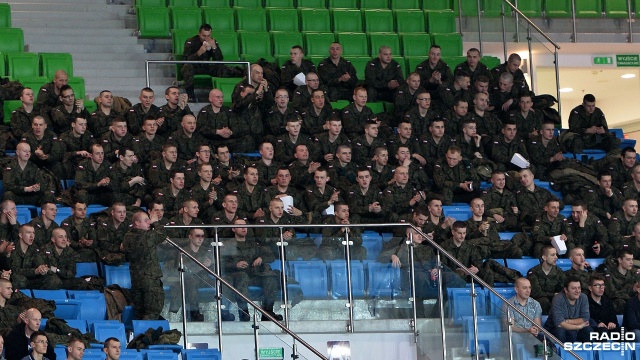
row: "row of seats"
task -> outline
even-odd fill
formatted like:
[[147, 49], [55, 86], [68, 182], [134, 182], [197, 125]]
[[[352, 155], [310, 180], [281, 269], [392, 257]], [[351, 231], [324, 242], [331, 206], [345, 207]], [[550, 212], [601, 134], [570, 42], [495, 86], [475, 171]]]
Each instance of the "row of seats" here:
[[1, 3], [0, 6], [0, 28], [9, 28], [12, 26], [11, 17], [11, 9], [9, 4], [5, 3]]
[[171, 29], [197, 31], [203, 22], [211, 25], [214, 32], [223, 31], [254, 31], [353, 32], [384, 32], [417, 33], [427, 32], [434, 33], [451, 33], [456, 32], [456, 16], [453, 11], [391, 10], [328, 9], [262, 8], [214, 8], [182, 7], [165, 8], [153, 7], [138, 7], [137, 11], [140, 16], [146, 16], [147, 11], [164, 15], [168, 14], [170, 21], [169, 25]]
[[136, 6], [194, 6], [224, 8], [233, 6], [238, 7], [250, 7], [254, 8], [263, 7], [292, 8], [290, 7], [309, 8], [348, 8], [371, 9], [423, 9], [435, 10], [452, 9], [451, 0], [167, 0], [136, 0]]
[[[575, 14], [576, 18], [599, 18], [603, 17], [614, 18], [626, 18], [629, 16], [627, 0], [519, 0], [517, 5], [518, 9], [528, 17], [567, 18], [572, 18], [573, 14], [573, 9], [572, 2], [575, 2]], [[490, 0], [482, 0], [480, 10], [485, 17], [500, 17], [502, 12], [502, 1]], [[477, 0], [461, 0], [462, 12], [463, 16], [478, 16], [478, 11]], [[640, 1], [636, 0], [631, 0], [631, 14], [634, 15], [640, 8]], [[512, 12], [510, 7], [505, 4], [504, 7], [505, 12], [509, 17]], [[456, 14], [458, 10], [458, 0], [453, 0], [453, 7]]]
[[64, 70], [70, 78], [73, 76], [73, 62], [71, 53], [40, 53], [14, 52], [12, 53], [0, 53], [0, 76], [4, 77], [8, 77], [14, 80], [19, 80], [27, 78], [42, 77], [53, 78], [57, 70]]

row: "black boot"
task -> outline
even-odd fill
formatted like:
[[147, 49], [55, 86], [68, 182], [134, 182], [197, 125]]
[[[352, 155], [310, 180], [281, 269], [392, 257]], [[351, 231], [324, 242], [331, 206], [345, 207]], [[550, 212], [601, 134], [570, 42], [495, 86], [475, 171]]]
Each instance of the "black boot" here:
[[243, 305], [239, 305], [238, 313], [239, 317], [239, 321], [243, 322], [247, 322], [250, 321], [250, 317], [248, 308], [247, 304], [244, 304], [244, 307]]
[[194, 322], [203, 322], [204, 320], [204, 316], [197, 310], [191, 310], [190, 313], [191, 321]]
[[[282, 315], [276, 314], [273, 310], [274, 303], [265, 303], [264, 306], [264, 310], [270, 315], [278, 321], [282, 321], [283, 319]], [[261, 321], [268, 321], [270, 320], [264, 313], [261, 318]]]
[[224, 321], [233, 321], [235, 320], [235, 316], [232, 314], [231, 314], [229, 310], [222, 310], [221, 313], [221, 320]]

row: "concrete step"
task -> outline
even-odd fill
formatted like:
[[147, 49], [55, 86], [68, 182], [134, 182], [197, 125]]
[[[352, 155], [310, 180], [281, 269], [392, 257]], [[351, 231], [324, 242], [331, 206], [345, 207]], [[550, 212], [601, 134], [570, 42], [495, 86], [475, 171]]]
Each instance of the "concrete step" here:
[[[165, 53], [131, 53], [129, 54], [124, 54], [118, 55], [118, 61], [139, 61], [143, 62], [148, 59], [151, 60], [168, 60], [171, 54]], [[74, 62], [75, 60], [83, 61], [97, 61], [104, 60], [105, 58], [104, 54], [96, 53], [78, 53], [73, 55]]]
[[[144, 72], [145, 68], [144, 61], [135, 60], [125, 61], [119, 60], [117, 61], [105, 60], [104, 59], [100, 61], [80, 61], [74, 60], [74, 67], [89, 70], [103, 69], [111, 71], [125, 69], [134, 69], [139, 70]], [[158, 70], [157, 68], [150, 68], [151, 71]]]
[[[38, 21], [37, 26], [41, 28], [66, 29], [81, 29], [86, 28], [90, 29], [92, 28], [105, 29], [105, 30], [113, 28], [120, 29], [124, 28], [124, 20], [100, 20], [80, 19], [72, 21], [67, 21], [63, 22], [53, 19], [45, 19]], [[12, 26], [19, 28], [28, 28], [35, 25], [33, 20], [18, 20], [12, 20]]]
[[[74, 75], [84, 77], [97, 77], [106, 78], [111, 76], [116, 77], [123, 77], [140, 79], [145, 77], [145, 70], [139, 66], [131, 68], [124, 68], [116, 69], [103, 67], [104, 63], [96, 63], [93, 69], [84, 68], [74, 69]], [[159, 70], [150, 70], [150, 75], [153, 77], [159, 77], [165, 75], [163, 71]]]
[[114, 20], [121, 19], [121, 15], [117, 12], [86, 13], [84, 12], [71, 11], [67, 12], [59, 11], [16, 11], [12, 10], [12, 20], [30, 20], [49, 19], [72, 20], [76, 19], [80, 16], [85, 19], [108, 20]]
[[85, 12], [94, 14], [98, 14], [110, 12], [127, 12], [130, 6], [124, 5], [109, 5], [105, 2], [101, 4], [78, 2], [68, 2], [68, 3], [56, 1], [35, 3], [27, 3], [20, 1], [22, 2], [10, 3], [12, 12], [17, 11], [33, 11], [34, 9], [39, 12]]
[[[127, 36], [129, 37], [116, 37], [107, 35], [93, 36], [84, 36], [81, 34], [72, 34], [66, 35], [58, 34], [54, 34], [46, 37], [46, 44], [72, 44], [79, 47], [78, 51], [85, 48], [83, 47], [100, 46], [107, 45], [111, 46], [116, 45], [122, 46], [141, 45], [135, 37]], [[25, 43], [33, 45], [43, 43], [43, 37], [40, 35], [25, 35]]]
[[29, 44], [29, 51], [34, 52], [68, 52], [73, 54], [78, 51], [81, 51], [89, 53], [105, 54], [104, 58], [109, 58], [108, 54], [137, 53], [143, 53], [144, 47], [140, 45], [128, 45], [124, 46], [118, 45], [98, 45], [89, 47], [89, 46], [80, 47], [74, 44]]
[[[110, 28], [109, 29], [103, 28], [92, 28], [88, 29], [83, 29], [77, 32], [70, 32], [64, 35], [60, 35], [66, 38], [71, 37], [88, 37], [86, 38], [104, 37], [119, 38], [130, 37], [133, 31], [132, 29], [118, 28], [114, 29]], [[22, 29], [25, 37], [32, 36], [44, 37], [55, 36], [50, 28], [34, 28], [31, 27]]]
[[[82, 1], [74, 0], [55, 0], [56, 3], [67, 4], [75, 4], [80, 3], [87, 4], [104, 5], [109, 3], [109, 0], [80, 0]], [[11, 0], [7, 1], [2, 1], [8, 3], [12, 6], [12, 10], [14, 5], [23, 4], [29, 4], [33, 5], [42, 4], [44, 0]], [[126, 0], [125, 3], [131, 4], [132, 0]]]

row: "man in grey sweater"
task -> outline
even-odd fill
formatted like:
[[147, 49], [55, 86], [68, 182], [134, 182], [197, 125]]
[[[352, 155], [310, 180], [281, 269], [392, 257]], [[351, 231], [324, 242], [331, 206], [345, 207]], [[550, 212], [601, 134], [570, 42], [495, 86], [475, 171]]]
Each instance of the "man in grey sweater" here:
[[564, 287], [564, 291], [555, 295], [552, 300], [551, 310], [548, 318], [545, 324], [545, 328], [556, 336], [562, 342], [580, 342], [589, 341], [589, 334], [593, 330], [589, 322], [590, 315], [589, 310], [589, 305], [587, 296], [581, 292], [581, 285], [580, 280], [576, 277], [569, 277], [565, 280]]

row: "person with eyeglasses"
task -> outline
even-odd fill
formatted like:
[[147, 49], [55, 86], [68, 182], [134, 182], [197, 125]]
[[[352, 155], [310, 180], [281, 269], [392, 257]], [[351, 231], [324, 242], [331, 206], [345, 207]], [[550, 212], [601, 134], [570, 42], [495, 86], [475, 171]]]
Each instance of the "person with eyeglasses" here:
[[593, 330], [599, 333], [606, 333], [619, 332], [620, 328], [614, 308], [614, 307], [611, 301], [605, 293], [605, 276], [599, 273], [593, 273], [589, 279], [589, 297], [588, 295], [589, 305], [590, 322]]
[[50, 360], [45, 356], [46, 350], [48, 346], [48, 342], [46, 334], [44, 331], [35, 331], [30, 337], [31, 353], [23, 358], [22, 360]]
[[435, 111], [431, 106], [431, 95], [425, 90], [420, 90], [416, 92], [414, 102], [417, 106], [413, 107], [404, 114], [402, 119], [397, 119], [399, 123], [402, 120], [407, 120], [411, 122], [414, 135], [420, 137], [420, 136], [429, 134], [429, 127], [432, 121], [436, 119], [437, 115]]
[[299, 116], [297, 111], [290, 104], [290, 99], [289, 94], [286, 89], [282, 88], [276, 91], [275, 96], [275, 105], [268, 110], [265, 115], [266, 132], [268, 136], [276, 137], [287, 133], [286, 125], [287, 119], [294, 115]]
[[317, 72], [309, 72], [305, 78], [305, 84], [297, 87], [293, 92], [291, 102], [294, 109], [301, 111], [305, 108], [311, 105], [311, 98], [314, 91], [319, 89], [322, 90], [324, 95], [328, 99], [327, 91], [325, 86], [321, 84]]
[[65, 85], [60, 88], [60, 104], [50, 110], [50, 117], [54, 132], [59, 135], [71, 129], [70, 125], [76, 118], [80, 117], [86, 119], [90, 119], [90, 114], [85, 108], [83, 99], [76, 99], [73, 88], [69, 85]]
[[[33, 345], [38, 345], [37, 355], [39, 355], [38, 359], [43, 359], [56, 360], [57, 358], [51, 343], [49, 343], [45, 333], [39, 330], [42, 316], [39, 310], [35, 308], [31, 308], [20, 314], [20, 323], [14, 327], [12, 331], [6, 336], [5, 340], [6, 344], [12, 344], [6, 347], [5, 352], [5, 356], [7, 360], [14, 360], [29, 359], [30, 349], [36, 347]], [[33, 334], [37, 335], [32, 339]]]

